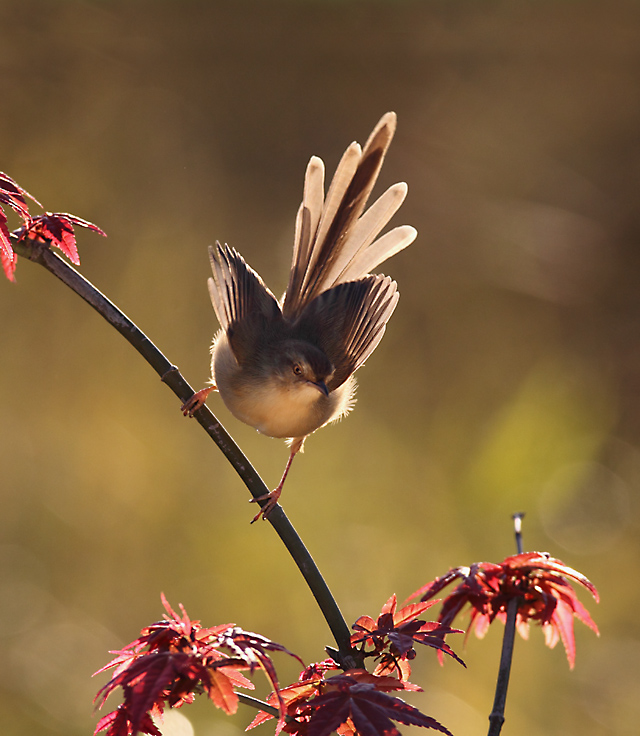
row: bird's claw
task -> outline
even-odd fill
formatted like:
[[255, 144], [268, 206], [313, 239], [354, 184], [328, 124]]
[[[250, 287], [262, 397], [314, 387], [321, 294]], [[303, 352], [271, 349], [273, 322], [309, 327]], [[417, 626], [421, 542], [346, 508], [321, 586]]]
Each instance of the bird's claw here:
[[210, 392], [214, 390], [214, 387], [206, 387], [196, 392], [181, 406], [181, 410], [184, 416], [193, 417], [194, 413], [204, 405]]
[[262, 517], [264, 521], [278, 503], [278, 500], [281, 494], [281, 486], [279, 486], [269, 493], [257, 497], [253, 497], [250, 501], [252, 503], [266, 500], [267, 502], [254, 517], [251, 521], [252, 524]]

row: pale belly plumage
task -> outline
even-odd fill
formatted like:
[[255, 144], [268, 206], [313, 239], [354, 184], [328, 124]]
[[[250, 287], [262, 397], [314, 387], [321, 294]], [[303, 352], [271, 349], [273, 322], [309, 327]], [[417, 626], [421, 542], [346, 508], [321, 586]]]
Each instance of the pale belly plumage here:
[[353, 376], [327, 396], [311, 383], [304, 383], [294, 386], [284, 384], [276, 378], [270, 378], [259, 384], [253, 383], [253, 387], [249, 390], [239, 388], [242, 383], [241, 370], [224, 335], [219, 335], [213, 347], [212, 366], [214, 379], [220, 395], [230, 412], [238, 419], [268, 436], [278, 438], [303, 438], [327, 423], [339, 419], [347, 413], [353, 405], [356, 383]]

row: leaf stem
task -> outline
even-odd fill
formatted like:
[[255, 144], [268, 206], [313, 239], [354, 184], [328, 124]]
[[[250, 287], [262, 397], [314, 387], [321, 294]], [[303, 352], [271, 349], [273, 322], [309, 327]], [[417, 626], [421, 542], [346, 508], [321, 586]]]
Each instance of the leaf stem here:
[[[517, 614], [519, 602], [519, 598], [515, 597], [508, 602], [500, 662], [492, 711], [489, 717], [490, 726], [489, 727], [488, 736], [499, 736], [505, 719], [504, 715], [514, 647]], [[514, 513], [513, 517], [517, 551], [519, 555], [523, 552], [522, 536], [522, 519], [525, 513]]]
[[256, 710], [263, 711], [277, 718], [280, 716], [279, 709], [265, 702], [251, 696], [241, 693], [236, 692], [239, 701], [248, 706], [255, 708]]
[[[28, 244], [14, 240], [13, 247], [18, 254], [38, 263], [54, 275], [89, 304], [130, 343], [184, 404], [195, 392], [179, 371], [141, 330], [113, 303], [77, 271], [44, 244], [36, 243]], [[281, 507], [277, 505], [267, 518], [279, 536], [300, 570], [318, 605], [333, 635], [345, 666], [355, 666], [354, 655], [350, 646], [350, 631], [338, 606], [315, 562]], [[193, 415], [232, 465], [254, 498], [270, 491], [250, 462], [208, 407], [204, 406]]]

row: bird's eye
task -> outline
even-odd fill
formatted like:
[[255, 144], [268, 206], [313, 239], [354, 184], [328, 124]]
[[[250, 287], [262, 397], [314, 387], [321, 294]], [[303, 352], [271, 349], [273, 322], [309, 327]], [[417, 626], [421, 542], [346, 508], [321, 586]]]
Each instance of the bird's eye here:
[[292, 367], [292, 370], [295, 376], [300, 376], [303, 374], [303, 370], [300, 364], [296, 363], [294, 363]]

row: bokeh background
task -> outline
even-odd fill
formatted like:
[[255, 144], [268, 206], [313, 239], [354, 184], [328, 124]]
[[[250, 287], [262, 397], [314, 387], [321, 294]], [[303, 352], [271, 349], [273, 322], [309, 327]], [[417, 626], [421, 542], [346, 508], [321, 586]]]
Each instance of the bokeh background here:
[[[394, 223], [416, 225], [420, 239], [383, 268], [399, 282], [402, 298], [383, 342], [360, 376], [359, 403], [349, 419], [312, 437], [294, 465], [282, 503], [325, 575], [349, 622], [377, 611], [393, 591], [402, 599], [447, 568], [480, 560], [499, 561], [515, 550], [509, 514], [525, 510], [525, 547], [547, 551], [588, 575], [602, 594], [600, 605], [580, 595], [601, 628], [600, 638], [577, 622], [577, 666], [570, 672], [561, 646], [548, 651], [539, 630], [517, 644], [504, 733], [533, 736], [635, 734], [640, 716], [639, 539], [640, 429], [640, 8], [635, 1], [382, 2], [117, 2], [0, 0], [0, 166], [52, 210], [72, 212], [105, 228], [108, 240], [80, 231], [81, 270], [146, 332], [196, 387], [208, 378], [208, 345], [217, 327], [206, 290], [207, 246], [217, 238], [238, 248], [278, 295], [284, 289], [304, 168], [310, 154], [322, 155], [331, 171], [350, 140], [364, 141], [382, 112], [396, 110], [400, 124], [377, 191], [401, 179], [409, 183], [409, 198]], [[105, 678], [90, 678], [109, 655], [162, 615], [160, 591], [208, 625], [232, 621], [281, 642], [308, 661], [320, 660], [332, 639], [297, 570], [267, 523], [251, 526], [247, 492], [197, 423], [181, 418], [177, 400], [112, 328], [43, 269], [21, 259], [16, 284], [0, 283], [0, 730], [4, 736], [73, 736], [93, 732], [92, 697]], [[412, 678], [425, 688], [409, 700], [461, 736], [486, 733], [502, 634], [499, 624], [484, 640], [456, 644], [469, 669], [422, 652]], [[287, 457], [286, 447], [234, 421], [213, 395], [209, 403], [271, 486], [276, 483]], [[183, 734], [238, 736], [254, 715], [245, 708], [229, 720], [202, 699], [172, 723]], [[299, 668], [281, 656], [281, 679], [294, 680]]]

